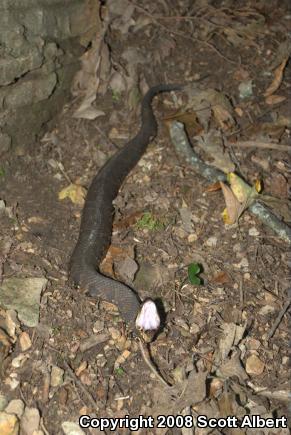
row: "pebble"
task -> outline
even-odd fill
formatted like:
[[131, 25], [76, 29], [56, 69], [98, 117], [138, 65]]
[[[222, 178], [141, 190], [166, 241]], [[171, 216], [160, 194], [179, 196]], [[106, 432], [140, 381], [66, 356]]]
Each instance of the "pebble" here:
[[5, 412], [9, 414], [15, 414], [20, 419], [23, 414], [25, 405], [24, 404], [21, 399], [13, 399], [15, 400], [11, 400], [5, 409]]
[[93, 327], [93, 331], [96, 335], [97, 334], [104, 330], [104, 321], [100, 320], [98, 320], [94, 323]]
[[211, 237], [206, 240], [206, 245], [210, 247], [215, 247], [217, 244], [217, 237]]
[[0, 411], [3, 411], [7, 405], [8, 403], [8, 401], [6, 397], [3, 393], [0, 392]]
[[260, 234], [256, 227], [251, 227], [253, 228], [250, 228], [248, 232], [250, 236], [256, 237], [257, 236]]
[[265, 365], [259, 358], [257, 355], [253, 354], [254, 355], [249, 356], [246, 361], [246, 367], [245, 365], [246, 371], [249, 375], [260, 375], [263, 373]]
[[11, 390], [15, 390], [18, 386], [20, 382], [15, 378], [9, 377], [5, 379], [5, 384], [9, 386]]
[[276, 309], [272, 306], [270, 305], [266, 305], [264, 306], [259, 310], [259, 314], [264, 316], [274, 312], [275, 310]]
[[244, 258], [242, 258], [240, 262], [233, 265], [237, 268], [248, 268], [249, 264], [248, 260], [245, 256]]
[[57, 366], [53, 366], [51, 370], [51, 381], [50, 383], [52, 387], [56, 387], [62, 385], [63, 381], [64, 374], [64, 370], [60, 368]]
[[198, 238], [197, 234], [193, 233], [191, 234], [189, 234], [188, 238], [188, 242], [191, 243], [195, 242]]
[[23, 332], [20, 334], [19, 341], [20, 347], [22, 351], [23, 352], [27, 351], [32, 345], [30, 337], [28, 333], [27, 332]]
[[79, 424], [73, 422], [67, 421], [66, 421], [62, 423], [62, 428], [65, 434], [66, 435], [85, 435], [85, 432], [80, 428]]
[[17, 356], [18, 357], [13, 358], [11, 364], [13, 368], [18, 368], [22, 367], [27, 359], [30, 357], [27, 357], [29, 356], [22, 353]]
[[287, 356], [283, 356], [282, 360], [282, 364], [284, 365], [288, 365], [289, 363], [290, 358]]
[[18, 435], [19, 431], [19, 422], [17, 417], [13, 414], [9, 414], [4, 412], [0, 412], [0, 431], [1, 435]]
[[36, 431], [39, 429], [40, 419], [40, 414], [38, 409], [34, 408], [26, 407], [20, 421], [21, 433], [23, 435], [31, 435]]

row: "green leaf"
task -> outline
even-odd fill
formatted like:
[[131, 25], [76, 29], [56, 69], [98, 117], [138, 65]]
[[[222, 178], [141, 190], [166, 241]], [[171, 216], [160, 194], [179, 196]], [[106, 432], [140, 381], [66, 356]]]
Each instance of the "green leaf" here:
[[202, 282], [200, 278], [196, 276], [193, 276], [190, 281], [192, 285], [201, 285]]
[[158, 230], [163, 230], [165, 226], [165, 224], [157, 219], [149, 212], [145, 212], [141, 218], [140, 218], [136, 224], [136, 227], [139, 229]]
[[124, 371], [122, 367], [117, 367], [115, 371], [118, 376], [120, 376], [124, 374]]
[[201, 280], [197, 275], [201, 272], [201, 268], [199, 264], [195, 263], [191, 263], [188, 267], [188, 278], [191, 284], [195, 285], [199, 285], [201, 284]]

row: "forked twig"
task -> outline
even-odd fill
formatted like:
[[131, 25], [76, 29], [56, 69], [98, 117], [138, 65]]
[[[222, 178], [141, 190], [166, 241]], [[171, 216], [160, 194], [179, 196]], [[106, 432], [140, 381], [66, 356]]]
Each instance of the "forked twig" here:
[[158, 380], [166, 387], [170, 387], [171, 385], [166, 382], [163, 378], [158, 372], [154, 366], [151, 360], [148, 350], [143, 344], [141, 339], [138, 339], [139, 347], [143, 358], [145, 362], [151, 371]]

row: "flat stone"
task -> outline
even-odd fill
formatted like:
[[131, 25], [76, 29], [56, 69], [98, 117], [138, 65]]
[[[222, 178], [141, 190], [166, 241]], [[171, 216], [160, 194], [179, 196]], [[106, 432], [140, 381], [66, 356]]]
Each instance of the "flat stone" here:
[[21, 434], [24, 435], [31, 435], [36, 431], [38, 430], [40, 422], [40, 414], [38, 409], [34, 408], [26, 407], [20, 423], [21, 429]]
[[66, 421], [62, 423], [62, 428], [65, 434], [66, 435], [85, 435], [85, 432], [80, 428], [79, 424], [73, 422], [67, 421]]
[[4, 280], [0, 288], [0, 306], [17, 311], [19, 320], [23, 322], [26, 326], [33, 327], [37, 326], [39, 319], [39, 308], [41, 292], [45, 289], [48, 280], [44, 278], [10, 278], [5, 280]]
[[30, 75], [31, 78], [20, 82], [10, 86], [9, 91], [5, 99], [5, 104], [7, 108], [11, 109], [39, 102], [48, 98], [52, 93], [56, 85], [57, 81], [57, 77], [55, 73], [50, 74], [45, 76], [37, 75]]
[[13, 399], [15, 400], [11, 400], [5, 409], [5, 412], [9, 414], [15, 414], [20, 419], [23, 414], [25, 405], [24, 404], [22, 400], [18, 399]]
[[53, 366], [51, 370], [51, 386], [54, 387], [60, 386], [63, 382], [64, 372], [64, 370], [59, 367], [55, 366]]
[[0, 393], [0, 411], [3, 411], [7, 405], [8, 401], [5, 395], [1, 392]]

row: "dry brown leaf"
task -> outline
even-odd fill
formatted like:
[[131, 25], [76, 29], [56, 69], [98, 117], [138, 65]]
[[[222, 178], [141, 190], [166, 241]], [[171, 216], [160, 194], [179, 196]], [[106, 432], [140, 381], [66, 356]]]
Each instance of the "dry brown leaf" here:
[[68, 198], [75, 204], [77, 204], [83, 206], [84, 204], [85, 199], [86, 195], [86, 189], [82, 186], [78, 184], [75, 184], [71, 183], [70, 185], [60, 191], [58, 195], [59, 200], [64, 200], [62, 199]]
[[114, 367], [115, 369], [119, 367], [124, 364], [127, 359], [128, 359], [131, 354], [131, 352], [127, 349], [123, 351], [121, 355], [118, 356], [114, 364]]
[[203, 128], [199, 121], [195, 112], [196, 111], [190, 111], [186, 112], [179, 112], [173, 115], [164, 118], [165, 121], [171, 121], [175, 120], [184, 124], [186, 128], [193, 130], [194, 128], [194, 134], [200, 134], [203, 130]]
[[220, 105], [214, 105], [212, 108], [214, 116], [218, 123], [219, 127], [225, 131], [231, 128], [235, 125], [235, 122], [233, 117], [229, 111], [224, 107]]
[[208, 186], [205, 190], [205, 192], [215, 192], [219, 190], [221, 190], [220, 182], [218, 181]]
[[[108, 24], [105, 19], [103, 22], [103, 27], [92, 42], [92, 46], [81, 56], [81, 68], [74, 78], [71, 91], [73, 95], [80, 98], [81, 102], [77, 110], [74, 112], [73, 117], [77, 118], [94, 119], [99, 116], [104, 115], [104, 112], [92, 106], [92, 103], [95, 101], [97, 92], [99, 88], [100, 78], [103, 79], [105, 75], [109, 77], [110, 68], [111, 68], [108, 48], [104, 41], [104, 37]], [[103, 74], [105, 70], [107, 74]]]
[[237, 106], [238, 107], [234, 107], [236, 108], [234, 109], [236, 113], [239, 117], [242, 117], [244, 113], [244, 112], [241, 107]]
[[226, 205], [226, 208], [223, 213], [223, 218], [225, 223], [230, 225], [236, 223], [238, 220], [244, 209], [242, 205], [238, 200], [234, 194], [229, 186], [222, 182], [220, 182], [220, 184], [224, 197]]
[[244, 381], [249, 378], [245, 370], [242, 365], [240, 358], [240, 356], [238, 352], [232, 354], [230, 359], [226, 360], [221, 365], [217, 371], [216, 370], [217, 375], [221, 376], [224, 378], [229, 378], [235, 376], [237, 376], [242, 383]]
[[126, 216], [116, 223], [113, 227], [113, 231], [116, 230], [123, 230], [128, 228], [136, 224], [139, 219], [143, 216], [144, 212], [140, 211], [137, 211], [133, 213], [127, 216]]
[[101, 264], [102, 271], [106, 274], [113, 276], [114, 276], [114, 273], [113, 266], [115, 262], [124, 260], [128, 257], [131, 257], [132, 251], [129, 249], [124, 249], [120, 247], [111, 245], [109, 248], [105, 257]]
[[206, 398], [206, 379], [209, 372], [197, 372], [194, 368], [190, 373], [187, 379], [180, 383], [176, 383], [174, 386], [166, 388], [160, 386], [156, 387], [153, 395], [155, 403], [152, 411], [153, 415], [167, 415], [178, 414], [185, 408], [201, 402]]
[[271, 194], [278, 197], [279, 198], [288, 198], [288, 182], [286, 178], [281, 174], [277, 172], [271, 176], [270, 185]]
[[271, 105], [278, 104], [286, 100], [286, 98], [285, 96], [277, 95], [274, 94], [269, 96], [265, 99], [266, 104]]
[[230, 282], [230, 278], [228, 274], [226, 272], [222, 271], [218, 273], [211, 279], [211, 281], [212, 283], [217, 284], [226, 284]]
[[235, 168], [235, 166], [230, 157], [229, 151], [224, 148], [224, 142], [222, 134], [219, 130], [211, 128], [208, 132], [200, 136], [196, 136], [197, 143], [213, 160], [211, 164], [226, 173], [233, 172]]
[[290, 57], [286, 57], [282, 62], [276, 69], [274, 73], [274, 78], [271, 84], [267, 89], [264, 94], [265, 97], [267, 97], [273, 94], [280, 86], [282, 82], [284, 69], [289, 58]]

